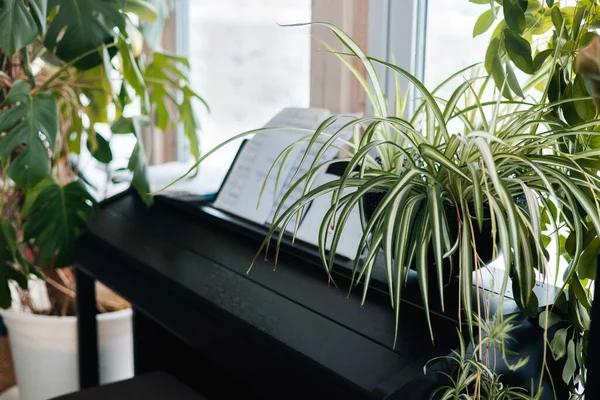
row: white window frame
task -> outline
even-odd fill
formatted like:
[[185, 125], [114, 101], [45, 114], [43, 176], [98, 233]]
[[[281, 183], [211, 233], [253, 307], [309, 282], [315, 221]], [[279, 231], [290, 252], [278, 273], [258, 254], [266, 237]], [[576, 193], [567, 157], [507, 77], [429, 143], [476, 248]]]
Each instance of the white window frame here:
[[[175, 7], [176, 24], [175, 41], [175, 53], [187, 57], [189, 56], [189, 12], [189, 0], [177, 0]], [[189, 146], [185, 137], [182, 124], [178, 124], [177, 128], [176, 145], [176, 152], [177, 160], [183, 162], [190, 161]]]
[[[368, 55], [392, 63], [409, 72], [422, 81], [424, 80], [426, 37], [427, 11], [428, 0], [369, 0], [369, 32]], [[391, 70], [381, 65], [376, 65], [375, 68], [380, 78], [386, 97], [389, 101], [390, 113], [393, 106], [392, 102], [396, 92], [394, 76]], [[406, 79], [400, 78], [400, 86], [403, 91], [407, 90], [408, 83]]]

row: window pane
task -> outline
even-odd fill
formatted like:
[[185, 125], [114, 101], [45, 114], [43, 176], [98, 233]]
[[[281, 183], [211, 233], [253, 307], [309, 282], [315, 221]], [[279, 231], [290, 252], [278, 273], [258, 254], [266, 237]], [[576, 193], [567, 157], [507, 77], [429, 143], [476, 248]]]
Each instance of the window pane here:
[[[308, 27], [284, 28], [277, 24], [306, 22], [311, 20], [311, 0], [189, 0], [189, 56], [191, 64], [191, 78], [194, 89], [210, 104], [211, 113], [199, 109], [199, 117], [202, 129], [201, 137], [202, 151], [206, 152], [229, 137], [247, 130], [259, 128], [284, 107], [309, 107], [310, 67], [310, 31]], [[207, 160], [206, 167], [216, 168], [223, 177], [237, 150], [237, 146], [230, 147]]]
[[453, 73], [467, 66], [484, 60], [485, 54], [493, 28], [487, 32], [474, 38], [472, 34], [475, 22], [481, 13], [489, 9], [489, 4], [483, 5], [471, 3], [466, 0], [428, 0], [428, 9], [426, 43], [425, 81], [429, 88], [433, 88]]

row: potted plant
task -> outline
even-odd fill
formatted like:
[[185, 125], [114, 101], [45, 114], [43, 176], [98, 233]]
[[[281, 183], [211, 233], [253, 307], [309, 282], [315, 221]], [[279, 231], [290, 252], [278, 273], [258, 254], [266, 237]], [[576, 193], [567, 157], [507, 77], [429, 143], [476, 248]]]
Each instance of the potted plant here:
[[[544, 331], [539, 340], [569, 355], [561, 370], [562, 376], [568, 385], [574, 383], [575, 366], [583, 367], [575, 349], [583, 339], [583, 330], [569, 325], [550, 342], [549, 328], [562, 319], [554, 314], [567, 300], [562, 290], [555, 306], [538, 316], [538, 299], [533, 292], [536, 276], [544, 277], [558, 266], [556, 258], [550, 265], [546, 246], [552, 239], [570, 259], [567, 275], [569, 297], [568, 306], [587, 300], [583, 307], [569, 308], [581, 326], [589, 328], [589, 291], [576, 270], [582, 263], [583, 244], [594, 239], [600, 228], [599, 201], [600, 182], [596, 167], [598, 153], [591, 141], [599, 124], [589, 107], [590, 97], [549, 96], [555, 89], [555, 76], [566, 55], [573, 56], [566, 41], [554, 39], [552, 50], [539, 57], [531, 79], [524, 85], [520, 84], [506, 57], [520, 65], [523, 57], [533, 65], [533, 58], [524, 56], [524, 43], [512, 30], [512, 20], [496, 30], [503, 40], [493, 38], [485, 63], [491, 75], [464, 79], [447, 99], [439, 98], [440, 89], [470, 69], [460, 71], [430, 92], [417, 78], [396, 65], [368, 57], [353, 40], [337, 27], [325, 23], [341, 41], [346, 53], [335, 53], [354, 73], [368, 95], [373, 111], [373, 116], [354, 119], [333, 135], [324, 132], [336, 117], [325, 120], [312, 136], [303, 138], [303, 144], [308, 143], [303, 163], [312, 152], [318, 155], [306, 166], [297, 166], [307, 173], [295, 174], [280, 202], [269, 232], [257, 256], [274, 240], [277, 246], [288, 225], [318, 196], [332, 195], [331, 205], [322, 222], [319, 234], [319, 250], [324, 269], [330, 280], [337, 244], [353, 209], [360, 208], [363, 232], [354, 262], [351, 287], [362, 284], [364, 302], [377, 257], [384, 258], [390, 300], [398, 320], [405, 277], [409, 268], [417, 271], [425, 316], [429, 321], [430, 301], [434, 295], [444, 307], [448, 268], [456, 272], [460, 296], [459, 319], [467, 322], [465, 333], [475, 347], [475, 392], [481, 394], [483, 364], [492, 375], [484, 383], [489, 386], [500, 382], [483, 359], [486, 346], [484, 322], [494, 319], [509, 332], [502, 313], [502, 301], [511, 281], [515, 300], [524, 315], [539, 320]], [[490, 247], [493, 258], [500, 258], [504, 271], [499, 291], [498, 315], [488, 315], [482, 297], [473, 295], [473, 286], [480, 279], [485, 260], [478, 254]], [[394, 99], [386, 99], [374, 67], [381, 64], [397, 78], [409, 80], [417, 103], [409, 114], [404, 94], [398, 91]], [[347, 167], [340, 178], [320, 184], [315, 178], [329, 166], [318, 159], [331, 145], [340, 147]], [[588, 107], [589, 118], [566, 121], [565, 114], [570, 107]], [[543, 92], [542, 100], [512, 99], [512, 92], [519, 95], [537, 86]], [[354, 126], [363, 132], [348, 143], [341, 140], [342, 130]], [[270, 172], [275, 174], [293, 148], [289, 147], [276, 160]], [[368, 76], [363, 77], [348, 61], [353, 56], [361, 61]], [[486, 98], [485, 92], [495, 81], [502, 96]], [[304, 193], [290, 206], [282, 206], [299, 186]], [[504, 7], [517, 6], [525, 19], [528, 8], [521, 8], [520, 2], [505, 0]], [[541, 383], [518, 395], [540, 396]], [[378, 199], [370, 210], [365, 209], [375, 195]], [[221, 147], [219, 146], [198, 160], [197, 164]], [[483, 228], [486, 223], [492, 227], [486, 235]], [[538, 373], [546, 374], [545, 361]], [[388, 101], [393, 103], [393, 112], [388, 112]], [[517, 10], [508, 11], [509, 21]], [[436, 337], [430, 325], [431, 340]], [[571, 338], [565, 346], [567, 332]], [[231, 140], [250, 134], [242, 133]]]
[[[8, 328], [21, 399], [28, 400], [45, 399], [78, 389], [74, 295], [74, 281], [69, 267], [75, 241], [86, 228], [86, 221], [96, 208], [97, 199], [80, 166], [78, 155], [85, 150], [109, 170], [113, 168], [110, 142], [113, 135], [133, 135], [136, 144], [128, 160], [132, 186], [146, 204], [151, 204], [146, 155], [140, 138], [142, 125], [151, 124], [164, 131], [180, 120], [190, 141], [192, 154], [198, 156], [197, 123], [193, 112], [192, 99], [201, 99], [189, 87], [187, 59], [152, 50], [145, 50], [140, 28], [157, 19], [156, 7], [144, 0], [7, 0], [0, 2], [0, 308], [7, 309], [2, 314]], [[131, 347], [131, 310], [123, 309], [122, 300], [99, 302], [100, 311], [113, 311], [98, 315], [102, 381], [122, 379], [132, 372]], [[48, 294], [45, 304], [40, 305], [28, 290], [31, 277], [36, 277]], [[13, 303], [10, 286], [20, 286], [20, 307], [9, 309]]]
[[[570, 179], [577, 180], [590, 174], [598, 176], [598, 127], [600, 59], [598, 49], [600, 42], [597, 32], [600, 19], [600, 4], [594, 0], [571, 3], [562, 1], [530, 2], [511, 1], [489, 8], [478, 20], [479, 28], [474, 30], [482, 33], [496, 22], [486, 54], [485, 67], [499, 87], [506, 76], [508, 84], [502, 94], [507, 98], [514, 96], [520, 97], [537, 89], [540, 104], [553, 104], [549, 117], [570, 131], [579, 131], [578, 135], [565, 137], [560, 144], [560, 150], [565, 157], [574, 157], [585, 174], [580, 176], [580, 170], [569, 171]], [[539, 314], [539, 322], [542, 327], [552, 329], [546, 343], [554, 358], [563, 363], [562, 375], [558, 380], [567, 384], [574, 399], [585, 395], [586, 359], [589, 339], [592, 291], [596, 277], [596, 255], [600, 249], [598, 230], [590, 221], [596, 216], [579, 211], [584, 223], [559, 230], [556, 234], [557, 259], [561, 257], [567, 262], [560, 293], [553, 307]], [[518, 80], [510, 79], [512, 66], [531, 77], [526, 84], [526, 90], [521, 91]], [[585, 190], [580, 194], [590, 202], [597, 203], [597, 192]]]

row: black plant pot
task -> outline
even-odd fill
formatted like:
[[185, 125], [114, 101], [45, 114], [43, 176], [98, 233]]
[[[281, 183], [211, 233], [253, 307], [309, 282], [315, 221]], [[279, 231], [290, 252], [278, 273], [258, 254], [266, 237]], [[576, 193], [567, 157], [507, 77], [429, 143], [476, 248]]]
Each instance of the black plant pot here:
[[[481, 231], [477, 224], [473, 224], [474, 234], [478, 255], [484, 264], [486, 264], [492, 261], [493, 248], [492, 229], [489, 207], [484, 207], [484, 220]], [[377, 207], [382, 200], [386, 193], [384, 192], [370, 192], [364, 195], [362, 199], [365, 217], [369, 221], [372, 217]], [[444, 259], [443, 276], [444, 282], [449, 282], [452, 277], [458, 274], [459, 253], [457, 250], [452, 257], [452, 264], [448, 259]], [[458, 215], [455, 208], [450, 206], [446, 206], [445, 212], [448, 217], [448, 220], [451, 236], [454, 240], [458, 234]], [[430, 244], [428, 251], [428, 260], [431, 261], [429, 279], [437, 279], [437, 276], [433, 246]], [[471, 209], [471, 214], [475, 213], [474, 209]]]

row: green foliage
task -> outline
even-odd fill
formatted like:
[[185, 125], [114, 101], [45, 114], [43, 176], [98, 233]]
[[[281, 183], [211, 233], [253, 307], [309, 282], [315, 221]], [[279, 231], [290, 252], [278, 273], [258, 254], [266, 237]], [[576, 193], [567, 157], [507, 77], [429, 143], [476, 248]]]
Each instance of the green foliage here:
[[[122, 33], [125, 29], [125, 17], [121, 12], [121, 2], [117, 0], [49, 0], [48, 5], [49, 10], [59, 7], [57, 13], [48, 27], [44, 42], [45, 46], [54, 52], [61, 59], [67, 62], [75, 61], [74, 65], [81, 70], [92, 68], [102, 63], [101, 52], [95, 52], [81, 59], [81, 55], [102, 48], [104, 45], [114, 43], [115, 39], [115, 28], [118, 28]], [[65, 36], [60, 37], [63, 31]]]
[[[408, 270], [416, 269], [426, 313], [431, 295], [445, 299], [443, 278], [451, 268], [457, 273], [461, 289], [461, 306], [466, 320], [472, 319], [472, 274], [484, 266], [478, 254], [488, 241], [494, 257], [502, 253], [505, 270], [500, 289], [500, 303], [512, 278], [515, 299], [526, 315], [535, 315], [538, 308], [537, 297], [532, 293], [536, 273], [546, 274], [548, 267], [548, 255], [545, 249], [549, 237], [547, 225], [573, 232], [575, 246], [568, 271], [569, 280], [577, 271], [586, 229], [596, 232], [600, 229], [599, 203], [600, 181], [595, 170], [586, 169], [585, 162], [596, 159], [599, 153], [588, 146], [565, 148], [565, 143], [588, 143], [590, 135], [587, 129], [598, 122], [591, 121], [569, 126], [555, 116], [555, 108], [567, 102], [535, 103], [482, 97], [488, 80], [475, 78], [464, 81], [445, 99], [441, 90], [466, 71], [460, 71], [431, 92], [412, 75], [395, 65], [369, 57], [343, 31], [324, 23], [336, 34], [349, 53], [335, 53], [346, 65], [352, 56], [361, 61], [367, 73], [366, 79], [352, 69], [373, 105], [373, 116], [353, 119], [344, 126], [362, 132], [350, 144], [340, 140], [342, 130], [331, 134], [324, 131], [335, 118], [324, 121], [314, 134], [298, 142], [298, 146], [308, 143], [302, 163], [281, 200], [268, 234], [256, 257], [274, 240], [279, 244], [288, 224], [302, 214], [314, 198], [331, 195], [332, 199], [319, 231], [319, 251], [324, 270], [330, 279], [336, 250], [352, 210], [358, 208], [362, 217], [363, 231], [353, 265], [351, 288], [363, 283], [363, 302], [366, 296], [376, 259], [381, 252], [385, 264], [388, 288], [398, 321], [403, 283]], [[414, 112], [407, 116], [401, 105], [395, 104], [396, 115], [390, 116], [374, 67], [376, 63], [411, 82], [417, 101]], [[341, 155], [349, 162], [341, 178], [318, 185], [316, 177], [329, 165], [318, 160], [332, 146], [346, 149]], [[364, 197], [375, 192], [383, 195], [369, 220], [365, 219]], [[498, 54], [506, 37], [491, 39], [497, 50], [484, 63], [491, 68], [507, 59]], [[295, 147], [290, 145], [275, 161], [271, 173], [277, 173], [277, 167]], [[304, 193], [289, 206], [283, 206], [298, 186]], [[478, 232], [484, 223], [492, 225], [491, 238]], [[555, 228], [549, 233], [555, 241], [560, 234]], [[308, 154], [316, 154], [314, 161], [307, 163]], [[405, 97], [400, 93], [395, 96], [396, 102]], [[589, 218], [589, 226], [582, 224], [584, 217]], [[232, 140], [261, 130], [238, 135]], [[587, 318], [580, 315], [582, 327]], [[522, 94], [532, 87], [525, 85]]]
[[[0, 126], [0, 224], [2, 239], [0, 251], [0, 308], [10, 307], [8, 283], [11, 279], [25, 287], [29, 275], [37, 273], [38, 268], [64, 267], [70, 265], [75, 241], [84, 230], [96, 204], [86, 180], [73, 162], [73, 155], [86, 148], [97, 161], [106, 165], [107, 170], [114, 169], [110, 142], [113, 134], [126, 134], [135, 136], [136, 144], [128, 162], [133, 187], [147, 205], [152, 204], [146, 156], [141, 141], [140, 121], [153, 121], [163, 131], [175, 129], [175, 123], [181, 122], [192, 146], [192, 154], [199, 158], [198, 123], [194, 113], [194, 101], [204, 102], [189, 86], [189, 64], [187, 59], [153, 51], [143, 52], [144, 44], [138, 20], [147, 28], [152, 21], [162, 26], [169, 10], [159, 4], [164, 0], [0, 0]], [[141, 115], [125, 118], [134, 110], [141, 103]]]
[[506, 25], [510, 28], [509, 32], [513, 31], [518, 33], [522, 33], [526, 27], [526, 22], [525, 13], [521, 6], [520, 1], [516, 0], [505, 0], [503, 3], [504, 12]]
[[164, 131], [172, 129], [176, 121], [183, 122], [184, 132], [190, 144], [190, 152], [197, 159], [200, 155], [199, 141], [197, 134], [199, 127], [193, 109], [192, 100], [197, 98], [205, 107], [209, 108], [202, 98], [191, 89], [189, 78], [189, 64], [188, 59], [154, 51], [151, 61], [144, 71], [144, 79], [148, 84], [151, 99], [155, 107], [155, 123], [158, 128]]
[[46, 176], [50, 173], [50, 154], [55, 151], [58, 131], [57, 101], [51, 93], [39, 93], [31, 96], [28, 84], [23, 81], [16, 81], [2, 106], [14, 106], [0, 114], [0, 132], [5, 132], [5, 136], [0, 138], [0, 161], [4, 165], [8, 165], [8, 175], [16, 184], [25, 189], [32, 188]]
[[517, 68], [526, 73], [529, 74], [533, 73], [533, 69], [531, 51], [531, 47], [528, 41], [517, 34], [512, 29], [507, 29], [505, 32], [505, 40], [504, 44], [508, 55]]
[[[516, 302], [525, 316], [536, 316], [540, 304], [533, 292], [537, 273], [544, 277], [550, 269], [558, 271], [558, 264], [550, 266], [546, 248], [551, 240], [558, 245], [555, 263], [561, 258], [568, 260], [564, 284], [553, 308], [538, 317], [544, 329], [557, 324], [557, 332], [547, 340], [547, 350], [564, 363], [561, 378], [574, 392], [582, 387], [590, 321], [593, 251], [600, 229], [600, 143], [596, 104], [600, 107], [600, 38], [594, 35], [600, 9], [597, 0], [581, 0], [576, 7], [562, 5], [560, 1], [512, 0], [495, 1], [470, 0], [490, 7], [476, 21], [474, 36], [494, 28], [483, 64], [496, 89], [496, 97], [486, 98], [488, 77], [465, 78], [446, 99], [441, 94], [453, 79], [469, 70], [461, 71], [430, 91], [418, 79], [394, 64], [368, 57], [353, 40], [337, 27], [325, 23], [345, 47], [345, 52], [334, 52], [355, 76], [372, 104], [373, 116], [354, 119], [345, 126], [358, 132], [350, 143], [341, 140], [342, 132], [324, 133], [333, 120], [325, 120], [313, 134], [296, 143], [306, 147], [304, 158], [280, 202], [268, 234], [256, 257], [276, 242], [275, 265], [281, 240], [290, 222], [298, 219], [314, 199], [324, 195], [333, 197], [318, 234], [320, 258], [328, 278], [332, 279], [336, 250], [353, 209], [359, 208], [363, 231], [353, 265], [351, 289], [362, 283], [364, 302], [377, 257], [383, 256], [392, 306], [398, 324], [403, 284], [409, 269], [415, 269], [427, 317], [431, 295], [439, 297], [443, 306], [445, 281], [449, 268], [457, 272], [460, 286], [462, 314], [467, 321], [494, 332], [482, 315], [473, 316], [472, 278], [485, 264], [478, 254], [489, 240], [494, 258], [501, 254], [505, 266], [499, 292], [499, 310], [511, 279]], [[502, 393], [499, 378], [481, 359], [469, 359], [463, 351], [456, 355], [461, 372], [445, 398], [459, 398], [479, 379], [483, 398], [531, 398], [518, 390]], [[375, 65], [407, 80], [416, 98], [413, 112], [408, 115], [402, 102], [403, 93], [396, 93], [393, 99], [385, 99]], [[328, 165], [319, 158], [334, 145], [349, 164], [340, 178], [319, 185], [317, 178]], [[377, 192], [382, 197], [369, 219], [365, 218], [364, 197]], [[270, 172], [275, 173], [295, 147], [291, 145], [277, 158]], [[360, 61], [366, 72], [363, 77], [351, 63], [353, 58]], [[483, 224], [491, 224], [491, 235], [480, 235]], [[302, 195], [287, 205], [297, 187], [303, 189]], [[579, 55], [586, 54], [589, 60], [583, 64], [575, 61]], [[239, 134], [233, 140], [262, 130]], [[317, 154], [313, 162], [307, 161], [309, 154]], [[223, 145], [199, 159], [196, 165]]]
[[473, 33], [473, 37], [477, 36], [484, 33], [491, 27], [495, 20], [495, 14], [499, 9], [499, 7], [496, 7], [494, 12], [492, 9], [486, 11], [480, 15], [476, 22], [474, 26]]
[[[498, 38], [491, 38], [486, 57], [486, 69], [499, 88], [504, 87], [503, 96], [510, 99], [511, 92], [519, 96], [519, 88], [525, 92], [537, 90], [538, 105], [546, 110], [538, 115], [577, 135], [565, 135], [551, 147], [560, 157], [555, 160], [573, 159], [577, 164], [576, 169], [568, 169], [561, 181], [579, 182], [598, 175], [600, 148], [597, 114], [600, 107], [600, 38], [596, 33], [600, 16], [600, 3], [596, 0], [581, 0], [574, 6], [565, 1], [547, 1], [532, 8], [532, 0], [525, 11], [525, 27], [520, 26], [520, 11], [514, 7], [514, 2], [504, 0], [501, 5], [505, 23], [497, 35], [504, 38], [503, 46], [498, 45]], [[575, 397], [585, 385], [585, 367], [582, 361], [586, 356], [591, 302], [590, 288], [596, 276], [596, 255], [600, 247], [597, 224], [592, 221], [598, 218], [597, 206], [584, 209], [571, 201], [598, 204], [598, 192], [594, 187], [571, 192], [575, 197], [546, 211], [545, 223], [549, 230], [555, 230], [553, 239], [558, 247], [556, 257], [565, 259], [568, 263], [562, 290], [569, 293], [568, 301], [563, 292], [557, 301], [566, 304], [560, 311], [556, 310], [549, 316], [544, 314], [543, 328], [560, 322], [560, 326], [547, 343], [555, 359], [563, 360], [564, 364], [562, 378], [570, 387]], [[498, 60], [506, 62], [531, 75], [517, 87], [512, 76], [502, 74]], [[562, 213], [569, 219], [575, 217], [579, 222], [562, 224], [557, 217]]]
[[[506, 354], [505, 344], [512, 340], [511, 333], [516, 327], [513, 317], [502, 320], [495, 320], [489, 321], [479, 320], [475, 328], [482, 327], [482, 338], [469, 353], [466, 348], [462, 334], [457, 332], [460, 345], [458, 350], [453, 350], [451, 356], [439, 357], [428, 362], [428, 364], [441, 359], [446, 359], [455, 365], [455, 373], [451, 375], [443, 373], [448, 379], [449, 383], [436, 389], [431, 397], [442, 400], [465, 399], [492, 400], [535, 400], [541, 398], [542, 392], [531, 389], [529, 394], [524, 388], [507, 386], [502, 381], [502, 376], [497, 374], [493, 370], [494, 361], [487, 359], [480, 359], [479, 354], [488, 354], [489, 350], [499, 349], [503, 358]], [[521, 359], [512, 369], [517, 370], [527, 363], [527, 359]]]
[[24, 274], [13, 267], [13, 265], [21, 265], [26, 272], [29, 268], [28, 262], [24, 261], [17, 249], [17, 234], [11, 222], [5, 218], [0, 218], [0, 307], [5, 308], [10, 306], [11, 302], [11, 295], [8, 284], [9, 280], [14, 280], [23, 288], [27, 288], [27, 280]]
[[136, 144], [129, 161], [127, 168], [133, 172], [132, 186], [134, 187], [138, 194], [146, 204], [152, 204], [153, 201], [150, 195], [150, 186], [146, 177], [147, 175], [147, 161], [141, 140]]
[[104, 164], [110, 163], [113, 159], [113, 157], [109, 142], [101, 135], [97, 133], [90, 135], [87, 141], [87, 145], [88, 149], [94, 158]]
[[88, 217], [92, 212], [96, 202], [80, 181], [75, 181], [64, 186], [54, 183], [44, 185], [33, 201], [29, 214], [25, 216], [24, 228], [24, 240], [29, 240], [36, 244], [40, 247], [40, 267], [64, 267], [70, 265], [75, 241], [81, 232], [85, 229]]
[[130, 133], [134, 134], [138, 139], [128, 163], [127, 168], [133, 173], [132, 186], [145, 203], [149, 205], [153, 202], [152, 198], [150, 195], [150, 185], [147, 178], [147, 162], [143, 144], [139, 139], [140, 131], [139, 121], [131, 118], [122, 118], [110, 127], [114, 133], [126, 134]]
[[[10, 57], [35, 40], [40, 31], [32, 13], [31, 14], [22, 0], [4, 0], [4, 6], [0, 11], [0, 46]], [[34, 15], [44, 17], [39, 20], [45, 22], [45, 13], [41, 15], [35, 13]], [[34, 1], [33, 4], [38, 4]]]

